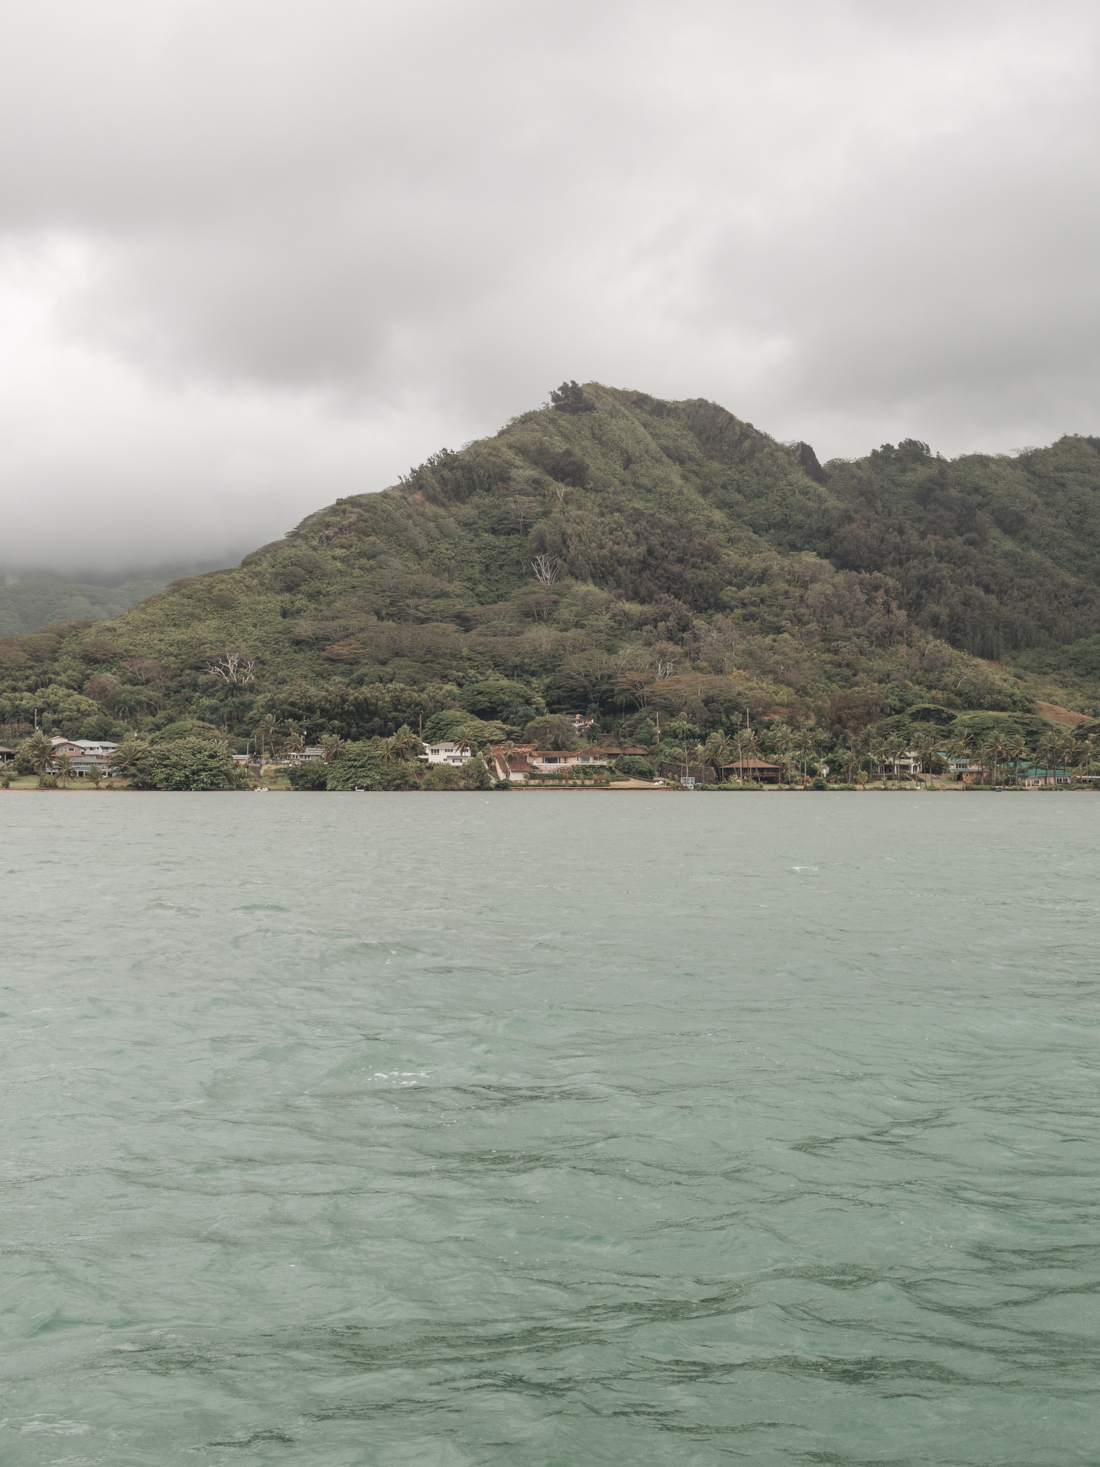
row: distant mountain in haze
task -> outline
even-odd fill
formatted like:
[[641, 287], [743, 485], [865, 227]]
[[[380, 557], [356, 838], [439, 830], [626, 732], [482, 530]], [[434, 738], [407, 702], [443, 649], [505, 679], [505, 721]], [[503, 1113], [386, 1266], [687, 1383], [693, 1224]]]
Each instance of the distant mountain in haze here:
[[860, 460], [820, 463], [808, 444], [783, 444], [707, 400], [664, 401], [641, 392], [563, 383], [548, 404], [458, 452], [442, 450], [389, 490], [350, 496], [311, 515], [281, 540], [246, 556], [240, 567], [179, 580], [105, 626], [89, 598], [80, 612], [50, 610], [54, 625], [0, 642], [0, 721], [16, 722], [33, 703], [68, 733], [162, 727], [187, 715], [242, 737], [267, 718], [360, 738], [453, 706], [517, 727], [543, 708], [582, 710], [627, 733], [661, 714], [701, 731], [774, 716], [851, 728], [919, 706], [1030, 713], [1039, 700], [1100, 713], [1100, 439], [1074, 435], [1013, 457], [973, 454], [949, 462], [915, 439], [881, 447]]
[[34, 631], [47, 623], [70, 619], [100, 621], [114, 618], [163, 588], [168, 577], [129, 580], [116, 585], [87, 584], [67, 581], [57, 576], [42, 573], [0, 588], [0, 639]]

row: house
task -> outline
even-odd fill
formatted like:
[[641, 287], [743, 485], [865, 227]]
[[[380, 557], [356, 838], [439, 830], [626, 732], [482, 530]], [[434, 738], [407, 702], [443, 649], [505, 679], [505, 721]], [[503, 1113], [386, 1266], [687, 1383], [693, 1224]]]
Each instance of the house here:
[[468, 744], [451, 741], [424, 742], [424, 752], [418, 757], [429, 764], [448, 764], [454, 766], [462, 766], [472, 758], [472, 750]]
[[950, 756], [942, 752], [938, 752], [937, 756], [945, 761], [950, 771], [960, 782], [968, 784], [976, 782], [985, 776], [986, 771], [981, 762], [969, 754]]
[[83, 751], [86, 755], [107, 756], [113, 755], [117, 750], [118, 746], [117, 742], [98, 740], [77, 739], [72, 742]]
[[282, 762], [286, 763], [297, 764], [323, 759], [324, 755], [324, 750], [322, 746], [308, 746], [302, 749], [288, 752], [282, 756]]
[[[723, 779], [727, 781], [746, 781], [766, 783], [779, 783], [781, 767], [756, 759], [746, 759], [720, 766]], [[687, 777], [700, 784], [716, 784], [718, 776], [713, 766], [690, 763], [686, 765], [681, 761], [664, 761], [660, 767], [660, 777], [677, 781]]]
[[85, 754], [70, 760], [73, 772], [80, 777], [84, 777], [98, 773], [104, 777], [109, 777], [113, 772], [111, 765], [110, 756], [97, 754]]
[[97, 773], [108, 778], [112, 772], [111, 760], [118, 747], [117, 742], [102, 740], [70, 740], [56, 736], [51, 739], [53, 758], [64, 756], [69, 759], [72, 771], [80, 778]]
[[779, 766], [752, 757], [721, 766], [724, 779], [770, 783], [779, 783], [781, 771]]
[[1072, 777], [1065, 768], [1053, 769], [1033, 764], [1025, 764], [1020, 772], [1019, 783], [1021, 787], [1031, 789], [1045, 787], [1051, 787], [1061, 784], [1070, 784]]
[[6, 763], [12, 761], [15, 757], [15, 751], [7, 746], [0, 746], [0, 763]]
[[567, 774], [574, 768], [606, 768], [622, 755], [644, 756], [646, 750], [633, 746], [592, 746], [574, 750], [539, 750], [529, 744], [519, 744], [508, 751], [506, 745], [494, 745], [490, 752], [490, 769], [498, 778], [519, 782], [533, 775]]
[[514, 782], [523, 782], [532, 774], [537, 772], [529, 762], [526, 752], [522, 752], [517, 748], [506, 754], [501, 746], [491, 750], [488, 761], [490, 772], [496, 779]]

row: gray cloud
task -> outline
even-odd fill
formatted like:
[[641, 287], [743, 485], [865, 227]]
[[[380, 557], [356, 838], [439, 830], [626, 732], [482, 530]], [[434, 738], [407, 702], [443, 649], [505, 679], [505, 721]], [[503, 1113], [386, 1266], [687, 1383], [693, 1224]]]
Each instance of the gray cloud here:
[[96, 7], [60, 0], [49, 7], [6, 8], [0, 63], [0, 479], [4, 563], [86, 564], [201, 557], [262, 542], [335, 494], [382, 487], [437, 446], [491, 431], [566, 375], [718, 400], [781, 437], [808, 437], [824, 458], [914, 434], [949, 452], [1046, 441], [1064, 431], [1097, 431], [1097, 71], [1100, 21], [1086, 4], [790, 3], [767, 7], [730, 0], [519, 6], [499, 0], [408, 0], [400, 7], [354, 1], [108, 0]]

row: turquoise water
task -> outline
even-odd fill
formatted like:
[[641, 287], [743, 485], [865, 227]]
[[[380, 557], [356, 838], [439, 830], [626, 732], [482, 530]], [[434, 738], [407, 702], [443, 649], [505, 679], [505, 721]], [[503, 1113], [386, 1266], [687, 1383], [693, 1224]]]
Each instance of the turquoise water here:
[[1100, 1462], [1100, 974], [1096, 957], [1100, 802], [1090, 795], [633, 794], [248, 796], [73, 793], [0, 795], [3, 1058], [1, 1462], [24, 1464], [307, 1464], [311, 1467], [579, 1467], [583, 1464], [1064, 1464]]

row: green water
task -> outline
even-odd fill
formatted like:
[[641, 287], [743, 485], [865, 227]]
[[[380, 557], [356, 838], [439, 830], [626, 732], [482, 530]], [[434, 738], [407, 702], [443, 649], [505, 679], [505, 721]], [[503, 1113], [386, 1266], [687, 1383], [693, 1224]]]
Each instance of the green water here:
[[67, 794], [1, 796], [3, 1342], [0, 1459], [5, 1465], [307, 1464], [311, 1467], [585, 1467], [589, 1464], [1092, 1464], [1100, 1461], [1100, 1002], [1097, 942], [1100, 801], [1089, 795], [272, 795]]

